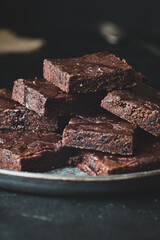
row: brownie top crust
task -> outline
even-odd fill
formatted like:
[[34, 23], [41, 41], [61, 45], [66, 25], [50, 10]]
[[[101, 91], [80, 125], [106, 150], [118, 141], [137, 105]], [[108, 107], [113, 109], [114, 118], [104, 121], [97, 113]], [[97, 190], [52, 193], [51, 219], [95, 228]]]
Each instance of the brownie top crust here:
[[85, 153], [84, 158], [87, 159], [88, 157], [93, 160], [96, 161], [102, 161], [100, 162], [104, 164], [109, 168], [117, 168], [126, 166], [131, 167], [139, 165], [137, 164], [144, 165], [142, 164], [152, 163], [158, 161], [160, 162], [160, 142], [156, 142], [148, 144], [148, 146], [136, 155], [134, 156], [129, 156], [125, 157], [108, 154], [97, 152], [89, 152]]
[[100, 104], [101, 100], [105, 97], [107, 91], [102, 91], [93, 93], [85, 94], [68, 94], [64, 92], [54, 85], [48, 82], [43, 79], [39, 79], [35, 78], [34, 80], [28, 79], [19, 79], [14, 81], [14, 85], [12, 95], [12, 99], [20, 103], [27, 108], [34, 111], [40, 115], [51, 116], [68, 116], [82, 113], [83, 112], [96, 112], [101, 110]]
[[45, 59], [43, 67], [43, 75], [45, 79], [58, 87], [64, 91], [68, 93], [83, 93], [96, 92], [101, 90], [105, 90], [110, 91], [114, 89], [121, 89], [130, 87], [135, 85], [134, 76], [134, 70], [131, 66], [127, 64], [125, 60], [121, 60], [113, 54], [106, 52], [97, 52], [99, 53], [90, 54], [75, 58], [53, 59]]
[[16, 102], [12, 100], [11, 101], [11, 96], [12, 94], [10, 90], [6, 89], [0, 89], [0, 111], [3, 111], [9, 109], [15, 109], [19, 110], [18, 109], [22, 110], [22, 109], [26, 110], [25, 109], [23, 106]]
[[127, 90], [117, 90], [113, 91], [110, 93], [108, 93], [108, 96], [105, 101], [107, 102], [116, 101], [114, 102], [123, 101], [129, 101], [134, 107], [134, 105], [137, 107], [142, 107], [142, 104], [146, 109], [148, 108], [149, 110], [151, 106], [152, 107], [158, 110], [160, 109], [160, 92], [156, 90], [149, 86], [142, 83], [139, 83], [135, 88]]
[[36, 113], [27, 109], [16, 101], [12, 100], [11, 96], [12, 94], [10, 90], [4, 89], [0, 89], [0, 132], [16, 131], [21, 129], [26, 130], [41, 131], [54, 132], [58, 127], [58, 119], [55, 117], [49, 118], [44, 116], [40, 116]]
[[77, 132], [85, 130], [89, 131], [89, 130], [103, 133], [107, 133], [111, 132], [117, 134], [132, 135], [135, 133], [136, 125], [137, 124], [132, 124], [113, 115], [108, 112], [106, 114], [102, 114], [93, 116], [78, 116], [70, 120], [68, 125], [66, 128], [67, 130], [72, 129], [74, 129], [74, 125]]
[[16, 132], [15, 132], [0, 134], [0, 148], [3, 149], [7, 149], [13, 151], [11, 152], [22, 157], [23, 156], [27, 157], [25, 156], [35, 155], [35, 157], [42, 152], [49, 151], [54, 152], [52, 151], [56, 152], [60, 150], [62, 145], [61, 142], [61, 136], [55, 133], [46, 133], [27, 131], [18, 131]]
[[101, 106], [105, 109], [122, 118], [130, 122], [132, 122], [136, 123], [140, 127], [145, 130], [156, 136], [160, 136], [160, 92], [154, 89], [148, 85], [143, 83], [144, 82], [139, 81], [136, 87], [132, 89], [126, 90], [116, 90], [109, 93], [107, 95], [102, 101]]
[[136, 126], [135, 124], [131, 124], [126, 121], [120, 119], [110, 113], [106, 114], [87, 117], [82, 116], [75, 118], [71, 119], [69, 123], [65, 128], [63, 132], [62, 141], [63, 146], [79, 148], [84, 149], [89, 149], [104, 152], [108, 152], [114, 154], [127, 155], [131, 155], [133, 154], [135, 142]]
[[96, 75], [100, 75], [107, 72], [111, 72], [114, 70], [120, 70], [118, 69], [127, 70], [132, 70], [132, 67], [127, 64], [125, 60], [121, 61], [120, 58], [119, 58], [112, 54], [108, 52], [97, 52], [99, 53], [85, 55], [81, 57], [75, 58], [54, 59], [46, 59], [48, 60], [53, 64], [59, 66], [59, 68], [63, 71], [68, 73], [68, 74], [73, 76], [78, 74], [82, 76], [91, 75], [89, 76]]
[[160, 164], [160, 142], [157, 140], [149, 137], [142, 134], [144, 136], [140, 136], [140, 139], [138, 148], [137, 153], [132, 156], [125, 156], [113, 155], [94, 151], [90, 151], [84, 150], [79, 151], [79, 155], [74, 157], [70, 157], [69, 164], [76, 166], [82, 170], [93, 176], [100, 175], [118, 174], [123, 173], [128, 173], [138, 171], [142, 171], [154, 169], [159, 168]]
[[25, 85], [25, 86], [29, 92], [29, 88], [31, 88], [35, 90], [41, 94], [43, 98], [47, 100], [48, 99], [66, 99], [66, 102], [71, 100], [71, 101], [76, 99], [76, 96], [68, 94], [64, 92], [56, 86], [55, 85], [45, 81], [46, 80], [42, 79], [35, 78], [34, 80], [32, 79], [19, 79], [15, 81], [15, 85], [16, 83], [20, 84]]
[[160, 142], [155, 142], [157, 143], [151, 143], [147, 148], [147, 149], [137, 155], [132, 157], [133, 156], [124, 157], [97, 152], [89, 152], [89, 151], [83, 154], [82, 155], [82, 165], [86, 164], [88, 166], [92, 169], [94, 173], [93, 175], [105, 175], [117, 173], [133, 172], [134, 171], [146, 170], [153, 167], [154, 170], [154, 164], [156, 169], [156, 164], [159, 163], [160, 165]]

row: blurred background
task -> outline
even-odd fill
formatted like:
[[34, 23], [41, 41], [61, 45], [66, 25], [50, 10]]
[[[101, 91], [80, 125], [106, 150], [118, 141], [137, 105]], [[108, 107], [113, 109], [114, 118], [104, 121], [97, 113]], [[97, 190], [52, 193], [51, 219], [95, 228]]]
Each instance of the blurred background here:
[[81, 1], [67, 0], [66, 1], [60, 0], [56, 1], [52, 0], [39, 1], [13, 0], [0, 0], [0, 75], [1, 87], [7, 87], [12, 88], [14, 80], [21, 77], [25, 78], [42, 77], [42, 73], [43, 59], [49, 57], [55, 58], [80, 56], [87, 53], [107, 50], [123, 58], [137, 70], [149, 76], [154, 87], [160, 88], [159, 76], [160, 72], [160, 26], [159, 1], [151, 0], [96, 0]]

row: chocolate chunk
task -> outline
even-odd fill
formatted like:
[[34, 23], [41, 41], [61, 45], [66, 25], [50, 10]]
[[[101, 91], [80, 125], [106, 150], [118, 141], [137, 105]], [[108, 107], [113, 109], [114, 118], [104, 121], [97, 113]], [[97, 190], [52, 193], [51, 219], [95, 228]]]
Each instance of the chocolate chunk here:
[[134, 88], [129, 90], [116, 90], [109, 93], [107, 95], [103, 100], [101, 104], [101, 106], [105, 109], [122, 118], [132, 123], [136, 123], [139, 127], [145, 130], [155, 136], [160, 136], [160, 92], [145, 84], [139, 81], [138, 86]]
[[65, 166], [68, 158], [72, 153], [71, 149], [67, 149], [62, 146], [61, 140], [61, 136], [55, 133], [44, 133], [29, 131], [19, 131], [15, 132], [7, 133], [0, 134], [0, 168], [5, 169], [20, 171], [28, 171], [43, 172], [58, 167]]
[[54, 85], [44, 80], [39, 79], [31, 80], [18, 79], [14, 83], [12, 98], [17, 101], [23, 105], [27, 108], [34, 111], [40, 115], [53, 116], [63, 116], [70, 115], [79, 114], [83, 112], [96, 112], [101, 109], [100, 104], [101, 100], [106, 96], [106, 92], [102, 92], [87, 94], [83, 94], [73, 95], [67, 94], [62, 91]]
[[99, 115], [91, 117], [87, 117], [83, 116], [71, 119], [69, 123], [64, 130], [62, 140], [63, 146], [76, 147], [74, 148], [90, 149], [99, 151], [113, 153], [111, 154], [129, 155], [133, 154], [136, 125], [134, 123], [133, 125], [109, 113], [104, 115]]
[[45, 79], [50, 82], [54, 84], [58, 87], [64, 91], [68, 93], [82, 93], [95, 92], [101, 90], [105, 90], [110, 91], [114, 89], [121, 89], [125, 88], [130, 87], [135, 84], [133, 80], [134, 80], [134, 71], [131, 66], [128, 65], [125, 60], [122, 61], [114, 55], [107, 52], [100, 52], [93, 54], [85, 55], [81, 57], [77, 58], [55, 59], [45, 59], [44, 62], [43, 74]]
[[154, 141], [147, 142], [147, 144], [145, 144], [146, 139], [143, 139], [142, 143], [139, 148], [139, 152], [137, 154], [133, 156], [129, 156], [125, 157], [102, 153], [98, 152], [94, 152], [81, 150], [81, 153], [77, 156], [70, 158], [69, 162], [67, 163], [77, 166], [77, 167], [90, 175], [94, 176], [99, 175], [108, 175], [113, 174], [128, 173], [142, 171], [151, 170], [156, 169], [160, 167], [160, 142], [154, 140]]
[[11, 93], [9, 90], [5, 89], [0, 89], [0, 132], [4, 132], [20, 130], [21, 129], [25, 130], [44, 131], [55, 131], [58, 127], [58, 121], [56, 117], [50, 118], [40, 116], [34, 112], [26, 109], [21, 105], [13, 100], [11, 100]]

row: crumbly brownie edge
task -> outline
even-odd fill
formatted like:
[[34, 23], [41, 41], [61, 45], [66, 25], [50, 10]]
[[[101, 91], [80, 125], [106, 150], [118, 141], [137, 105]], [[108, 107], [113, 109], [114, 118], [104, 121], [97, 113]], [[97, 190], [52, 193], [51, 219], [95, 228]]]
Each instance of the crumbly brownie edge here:
[[[112, 93], [111, 91], [101, 102], [101, 107], [102, 107], [108, 111], [125, 120], [130, 122], [131, 123], [136, 123], [141, 128], [155, 136], [160, 136], [160, 125], [159, 127], [160, 119], [160, 112], [156, 111], [152, 111], [145, 107], [139, 108], [134, 108], [134, 106], [128, 102], [128, 105], [126, 102], [125, 104], [117, 102], [109, 102], [108, 99]], [[156, 119], [155, 123], [155, 125], [153, 120], [154, 120]], [[158, 126], [157, 124], [158, 122]]]
[[69, 131], [67, 127], [64, 130], [62, 138], [62, 142], [63, 146], [72, 147], [83, 149], [87, 149], [99, 151], [103, 152], [107, 152], [112, 154], [127, 155], [132, 155], [134, 150], [135, 142], [135, 136], [133, 135], [129, 135], [129, 136], [121, 134], [121, 135], [112, 134], [110, 133], [106, 134], [91, 132], [92, 131], [84, 132], [78, 132], [75, 130], [70, 129]]

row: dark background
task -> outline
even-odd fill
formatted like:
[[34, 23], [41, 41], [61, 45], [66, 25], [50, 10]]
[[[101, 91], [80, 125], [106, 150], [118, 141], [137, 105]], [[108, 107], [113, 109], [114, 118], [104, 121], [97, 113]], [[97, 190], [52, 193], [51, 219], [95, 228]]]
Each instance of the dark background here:
[[46, 40], [46, 45], [38, 52], [30, 54], [25, 54], [0, 56], [0, 60], [1, 66], [0, 71], [1, 87], [12, 87], [13, 80], [20, 77], [27, 78], [37, 76], [42, 76], [42, 65], [44, 57], [66, 57], [79, 56], [83, 54], [99, 51], [108, 50], [116, 54], [122, 58], [126, 58], [129, 63], [135, 67], [137, 71], [141, 71], [150, 77], [154, 86], [159, 88], [158, 72], [160, 64], [160, 59], [149, 53], [144, 49], [124, 39], [121, 44], [112, 46], [106, 43], [103, 37], [99, 34], [98, 29], [99, 24], [106, 21], [111, 21], [116, 23], [123, 27], [131, 38], [135, 36], [160, 47], [160, 26], [159, 1], [141, 0], [127, 1], [129, 0], [101, 0], [79, 1], [69, 0], [65, 1], [61, 0], [57, 1], [52, 0], [38, 1], [0, 0], [0, 28], [9, 28], [19, 35], [38, 38], [40, 37]]
[[[101, 0], [75, 1], [71, 0], [65, 1], [61, 0], [57, 1], [52, 0], [38, 1], [27, 0], [22, 1], [18, 0], [13, 1], [5, 0], [1, 1], [1, 13], [0, 18], [2, 27], [9, 27], [19, 32], [29, 36], [40, 36], [55, 39], [53, 38], [59, 39], [63, 36], [63, 40], [67, 40], [72, 39], [73, 42], [78, 40], [74, 32], [82, 32], [89, 31], [88, 34], [96, 31], [96, 25], [102, 21], [110, 20], [122, 25], [130, 30], [142, 31], [142, 30], [160, 33], [159, 26], [160, 26], [159, 9], [159, 1], [135, 0], [136, 1], [120, 0]], [[85, 36], [81, 36], [85, 41]], [[66, 30], [69, 30], [68, 34]], [[67, 33], [67, 36], [63, 33]]]
[[[70, 57], [98, 51], [108, 50], [127, 60], [137, 71], [141, 71], [151, 78], [151, 84], [155, 87], [160, 88], [160, 57], [150, 53], [142, 47], [130, 42], [126, 38], [121, 44], [115, 45], [108, 45], [98, 31], [98, 27], [101, 22], [108, 21], [112, 21], [123, 27], [131, 38], [135, 36], [160, 47], [160, 24], [159, 1], [129, 0], [115, 0], [65, 1], [60, 0], [30, 1], [15, 0], [13, 1], [4, 0], [0, 2], [0, 28], [9, 28], [19, 35], [38, 38], [41, 37], [46, 40], [46, 44], [40, 51], [30, 54], [20, 54], [0, 55], [0, 81], [1, 87], [12, 87], [13, 81], [20, 77], [28, 78], [38, 76], [42, 76], [42, 67], [43, 59], [47, 57]], [[88, 197], [58, 198], [27, 195], [11, 192], [7, 192], [0, 190], [0, 239], [6, 240], [29, 239], [118, 239], [126, 240], [131, 239], [143, 240], [150, 239], [159, 239], [160, 233], [160, 193], [158, 188], [154, 193], [140, 194], [135, 192], [131, 194], [117, 194], [110, 196]]]

